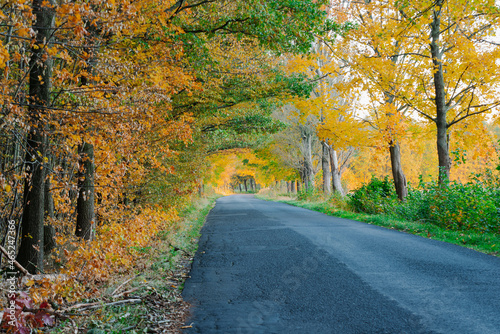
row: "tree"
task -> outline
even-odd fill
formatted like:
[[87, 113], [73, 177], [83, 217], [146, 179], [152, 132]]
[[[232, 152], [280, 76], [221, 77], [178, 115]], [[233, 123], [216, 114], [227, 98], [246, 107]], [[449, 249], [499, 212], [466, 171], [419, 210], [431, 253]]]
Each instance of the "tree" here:
[[[419, 11], [424, 17], [431, 18], [429, 38], [428, 54], [423, 53], [422, 56], [430, 55], [432, 63], [428, 62], [428, 67], [433, 73], [435, 117], [417, 107], [418, 112], [435, 123], [437, 130], [437, 144], [441, 182], [449, 178], [451, 163], [449, 148], [449, 128], [469, 117], [483, 114], [492, 110], [500, 104], [495, 87], [499, 80], [497, 59], [500, 52], [500, 47], [488, 41], [488, 37], [500, 25], [500, 10], [494, 1], [473, 1], [467, 4], [465, 12], [462, 5], [443, 0], [435, 1], [430, 9], [420, 6]], [[418, 29], [421, 34], [427, 29]]]
[[331, 186], [334, 192], [344, 195], [341, 179], [342, 174], [348, 163], [355, 148], [362, 144], [364, 135], [360, 125], [354, 117], [353, 83], [347, 72], [343, 70], [334, 57], [331, 50], [323, 40], [318, 39], [314, 45], [313, 54], [306, 57], [300, 56], [293, 58], [288, 65], [291, 70], [305, 75], [317, 84], [308, 98], [297, 98], [293, 100], [293, 104], [297, 111], [298, 118], [303, 122], [310, 122], [315, 119], [315, 134], [321, 140], [322, 152], [323, 188], [327, 193], [331, 181]]
[[24, 188], [24, 206], [21, 231], [21, 242], [17, 259], [19, 263], [32, 273], [43, 271], [44, 263], [44, 205], [46, 165], [45, 154], [47, 142], [46, 132], [47, 107], [51, 105], [52, 59], [47, 50], [50, 45], [54, 27], [55, 13], [53, 7], [55, 2], [47, 2], [39, 0], [34, 0], [32, 8], [35, 18], [33, 29], [36, 33], [36, 40], [31, 50], [29, 81], [29, 105], [28, 110], [31, 126], [27, 138], [27, 146], [25, 162], [25, 167], [27, 175]]
[[[296, 95], [309, 87], [302, 77], [287, 75], [276, 55], [283, 52], [302, 52], [308, 49], [314, 32], [324, 28], [325, 14], [321, 7], [323, 3], [309, 0], [291, 1], [195, 1], [187, 0], [159, 2], [151, 0], [102, 2], [97, 0], [60, 2], [34, 1], [31, 9], [23, 0], [14, 0], [4, 4], [0, 10], [2, 43], [0, 49], [2, 113], [0, 117], [1, 135], [0, 173], [2, 218], [23, 214], [21, 247], [17, 258], [32, 272], [43, 269], [43, 225], [44, 207], [60, 234], [76, 234], [84, 239], [91, 239], [91, 229], [132, 219], [138, 215], [133, 206], [147, 208], [159, 203], [165, 206], [181, 205], [200, 184], [209, 152], [234, 147], [239, 138], [241, 146], [247, 147], [265, 142], [264, 134], [278, 131], [283, 125], [270, 118], [270, 112], [284, 95]], [[25, 180], [24, 203], [20, 204], [20, 180]], [[221, 138], [219, 145], [209, 145], [212, 138]], [[23, 158], [26, 169], [24, 174], [18, 165]]]
[[[403, 83], [402, 88], [391, 95], [402, 104], [409, 106], [428, 122], [434, 125], [436, 130], [436, 142], [439, 164], [439, 179], [440, 183], [449, 178], [451, 166], [450, 151], [450, 128], [466, 119], [473, 117], [480, 121], [481, 117], [494, 110], [500, 103], [496, 93], [495, 87], [499, 80], [497, 59], [500, 49], [490, 38], [499, 24], [499, 9], [493, 1], [469, 1], [465, 7], [463, 3], [442, 0], [415, 3], [407, 1], [398, 1], [386, 3], [373, 3], [373, 6], [383, 6], [393, 13], [397, 33], [389, 36], [395, 48], [392, 57], [404, 58], [408, 66], [404, 67], [406, 80], [412, 81]], [[389, 59], [391, 54], [386, 53]]]
[[352, 76], [358, 78], [359, 82], [368, 93], [370, 104], [368, 115], [364, 120], [378, 132], [382, 140], [384, 147], [388, 148], [391, 162], [392, 174], [396, 191], [400, 200], [404, 200], [408, 192], [406, 177], [402, 167], [401, 150], [401, 139], [404, 135], [404, 114], [408, 109], [408, 105], [395, 97], [407, 88], [409, 76], [408, 68], [418, 68], [418, 64], [404, 55], [413, 51], [412, 46], [401, 40], [400, 36], [404, 33], [404, 28], [400, 24], [402, 15], [397, 9], [393, 7], [394, 3], [390, 1], [371, 1], [362, 3], [352, 3], [348, 18], [357, 24], [357, 29], [352, 29], [342, 36], [334, 47], [336, 51], [335, 54], [341, 62], [349, 66]]

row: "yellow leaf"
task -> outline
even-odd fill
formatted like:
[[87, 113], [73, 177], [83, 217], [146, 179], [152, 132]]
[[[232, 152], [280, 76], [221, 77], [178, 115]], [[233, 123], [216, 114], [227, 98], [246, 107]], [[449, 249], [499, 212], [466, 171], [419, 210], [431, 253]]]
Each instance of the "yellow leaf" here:
[[3, 45], [2, 41], [0, 41], [0, 68], [4, 68], [6, 64], [9, 59], [9, 54], [8, 52]]
[[6, 185], [5, 187], [5, 191], [8, 192], [12, 191], [11, 190], [11, 186], [10, 185]]
[[24, 37], [31, 37], [30, 30], [29, 28], [22, 28], [20, 29], [19, 29], [17, 33], [19, 35], [17, 36]]

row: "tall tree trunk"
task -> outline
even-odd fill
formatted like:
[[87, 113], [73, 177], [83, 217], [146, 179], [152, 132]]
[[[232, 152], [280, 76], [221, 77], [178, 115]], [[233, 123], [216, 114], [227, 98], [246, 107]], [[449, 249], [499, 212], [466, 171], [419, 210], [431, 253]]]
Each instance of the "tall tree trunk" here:
[[244, 186], [245, 192], [248, 192], [247, 181], [247, 179], [244, 179]]
[[[86, 240], [92, 240], [94, 237], [94, 226], [96, 222], [95, 205], [95, 182], [94, 146], [90, 143], [84, 140], [82, 144], [78, 147], [79, 160], [78, 187], [77, 210], [77, 218], [75, 235]], [[93, 43], [92, 38], [87, 38], [87, 44], [90, 45], [84, 49], [91, 56], [87, 62], [86, 70], [89, 76], [81, 76], [81, 86], [87, 86], [90, 82], [89, 77], [92, 77], [95, 65], [95, 55], [97, 47]], [[123, 194], [123, 204], [127, 206], [131, 203], [125, 191]], [[95, 27], [88, 22], [90, 37], [96, 34]]]
[[329, 146], [326, 142], [322, 142], [322, 161], [323, 183], [323, 189], [324, 193], [329, 194], [331, 194], [331, 188], [332, 176], [330, 168], [330, 161], [329, 163], [330, 157]]
[[94, 188], [94, 148], [92, 144], [84, 143], [79, 146], [79, 172], [78, 187], [79, 191], [77, 201], [77, 219], [75, 235], [86, 240], [91, 240], [93, 237], [93, 228], [95, 221], [94, 199], [95, 195]]
[[[24, 189], [24, 207], [21, 225], [21, 242], [17, 260], [23, 266], [31, 273], [35, 273], [39, 270], [43, 272], [44, 246], [44, 215], [45, 181], [44, 155], [47, 142], [44, 129], [47, 125], [43, 117], [46, 112], [45, 107], [50, 106], [50, 98], [52, 67], [52, 59], [46, 50], [54, 29], [55, 12], [54, 8], [44, 7], [44, 0], [33, 0], [32, 6], [35, 19], [33, 29], [36, 33], [36, 41], [31, 50], [29, 82], [29, 99], [28, 114], [30, 122], [30, 128], [27, 138], [27, 145], [25, 162], [26, 178]], [[50, 5], [55, 6], [55, 2], [51, 0]]]
[[304, 183], [306, 191], [314, 188], [314, 178], [312, 158], [312, 147], [313, 133], [308, 129], [304, 126], [302, 129], [302, 140], [303, 154], [304, 158], [303, 161]]
[[306, 181], [304, 166], [304, 161], [303, 159], [298, 163], [300, 163], [299, 172], [300, 181], [301, 181], [303, 185], [304, 183], [305, 185]]
[[293, 180], [291, 182], [291, 192], [294, 193], [296, 192], [295, 182], [297, 181]]
[[332, 178], [332, 183], [333, 191], [336, 193], [340, 194], [340, 196], [344, 196], [344, 191], [342, 187], [341, 180], [342, 172], [339, 165], [338, 160], [338, 158], [336, 150], [331, 146], [329, 146], [331, 172]]
[[408, 195], [407, 182], [405, 175], [402, 168], [401, 161], [401, 155], [399, 143], [393, 142], [389, 147], [391, 162], [392, 171], [396, 192], [398, 196], [399, 200], [404, 201], [406, 196]]
[[44, 205], [45, 189], [44, 191], [45, 168], [43, 168], [43, 157], [39, 157], [44, 154], [45, 139], [42, 134], [36, 134], [35, 131], [30, 131], [27, 142], [28, 146], [26, 157], [27, 166], [26, 171], [26, 179], [24, 187], [24, 205], [21, 226], [21, 240], [19, 252], [17, 256], [17, 261], [31, 273], [35, 274], [38, 270], [43, 271], [44, 248]]
[[449, 155], [448, 126], [446, 119], [448, 108], [446, 104], [446, 97], [444, 77], [444, 72], [442, 62], [442, 53], [439, 46], [440, 35], [441, 33], [440, 20], [441, 12], [444, 1], [442, 0], [438, 0], [435, 5], [435, 8], [433, 12], [433, 20], [431, 24], [431, 41], [430, 46], [432, 59], [433, 63], [435, 96], [436, 114], [435, 122], [437, 129], [437, 146], [439, 166], [439, 182], [441, 185], [444, 181], [449, 179], [451, 164], [451, 159]]

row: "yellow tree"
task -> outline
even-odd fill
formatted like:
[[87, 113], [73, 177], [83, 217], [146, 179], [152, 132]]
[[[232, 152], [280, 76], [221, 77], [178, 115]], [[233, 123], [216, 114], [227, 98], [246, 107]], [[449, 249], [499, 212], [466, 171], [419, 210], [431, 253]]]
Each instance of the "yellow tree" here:
[[[497, 59], [500, 51], [500, 47], [491, 39], [499, 25], [499, 9], [494, 1], [441, 1], [371, 1], [367, 3], [352, 3], [352, 15], [360, 18], [359, 33], [353, 31], [353, 40], [358, 42], [366, 57], [360, 60], [375, 69], [364, 75], [382, 88], [385, 102], [394, 104], [396, 110], [409, 107], [435, 128], [440, 183], [449, 178], [451, 165], [450, 152], [450, 127], [470, 118], [480, 122], [487, 113], [491, 113], [500, 104], [496, 86], [499, 80]], [[371, 27], [369, 32], [364, 28]]]
[[407, 103], [398, 98], [411, 84], [409, 72], [419, 67], [419, 63], [409, 58], [408, 54], [414, 52], [414, 46], [400, 38], [406, 28], [402, 22], [402, 14], [394, 7], [395, 1], [370, 1], [368, 2], [350, 2], [346, 11], [348, 15], [348, 19], [357, 25], [356, 29], [351, 29], [342, 36], [333, 47], [336, 55], [351, 71], [351, 75], [357, 78], [361, 87], [367, 94], [365, 101], [365, 121], [372, 126], [376, 133], [374, 145], [379, 143], [389, 151], [392, 173], [396, 191], [402, 201], [407, 195], [407, 180], [402, 166], [401, 149], [401, 140], [406, 131], [407, 114], [409, 107]]
[[306, 98], [294, 99], [293, 104], [302, 123], [311, 119], [316, 119], [315, 133], [321, 141], [322, 151], [323, 188], [325, 192], [329, 193], [332, 186], [333, 191], [343, 195], [344, 191], [342, 187], [341, 177], [351, 158], [355, 148], [362, 145], [365, 133], [362, 129], [362, 125], [355, 118], [354, 80], [339, 64], [328, 45], [322, 40], [318, 39], [315, 44], [311, 55], [293, 58], [288, 65], [291, 71], [302, 73], [316, 83], [310, 97]]
[[450, 151], [450, 128], [472, 117], [480, 121], [482, 116], [494, 110], [500, 103], [498, 96], [497, 86], [500, 80], [498, 58], [500, 54], [500, 46], [491, 39], [500, 25], [500, 9], [495, 1], [453, 1], [439, 0], [434, 2], [426, 1], [415, 4], [405, 1], [398, 4], [398, 8], [405, 16], [412, 42], [421, 46], [422, 52], [411, 56], [424, 59], [424, 70], [416, 74], [417, 90], [425, 94], [425, 98], [420, 101], [411, 96], [405, 98], [417, 112], [435, 125], [437, 133], [436, 139], [440, 171], [439, 175], [440, 183], [449, 178], [451, 166]]

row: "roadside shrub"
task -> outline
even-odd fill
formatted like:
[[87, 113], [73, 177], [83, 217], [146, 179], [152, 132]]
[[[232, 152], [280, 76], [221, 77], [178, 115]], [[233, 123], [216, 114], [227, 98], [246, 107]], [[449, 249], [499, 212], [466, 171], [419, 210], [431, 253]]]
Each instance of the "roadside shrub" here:
[[384, 213], [390, 210], [389, 209], [395, 205], [395, 191], [392, 183], [386, 176], [382, 181], [373, 175], [370, 182], [357, 189], [353, 194], [349, 195], [349, 204], [354, 211], [359, 212], [363, 212], [371, 214]]
[[463, 184], [456, 182], [450, 182], [440, 185], [433, 183], [421, 184], [418, 189], [409, 189], [409, 193], [405, 202], [401, 202], [394, 207], [394, 213], [397, 217], [413, 221], [425, 221], [448, 229], [460, 231], [493, 232], [500, 232], [500, 191], [496, 185], [478, 182]]
[[413, 188], [409, 183], [408, 188], [408, 194], [404, 202], [399, 202], [394, 206], [393, 215], [400, 218], [410, 221], [420, 221], [427, 222], [431, 220], [429, 207], [431, 206], [432, 199], [436, 188], [436, 184], [425, 186], [421, 185], [417, 188]]
[[464, 185], [459, 183], [452, 183], [436, 188], [429, 209], [429, 215], [431, 222], [439, 226], [455, 230], [469, 230], [481, 232], [500, 232], [500, 227], [498, 199], [498, 190], [484, 187], [480, 184], [474, 183], [469, 183]]
[[332, 194], [328, 201], [329, 206], [334, 208], [338, 210], [342, 210], [347, 211], [349, 208], [349, 199], [350, 198], [341, 196], [340, 194], [336, 192], [337, 193]]
[[297, 194], [297, 198], [298, 200], [302, 200], [315, 201], [322, 200], [324, 196], [323, 192], [314, 187], [312, 187], [308, 189], [301, 189]]

